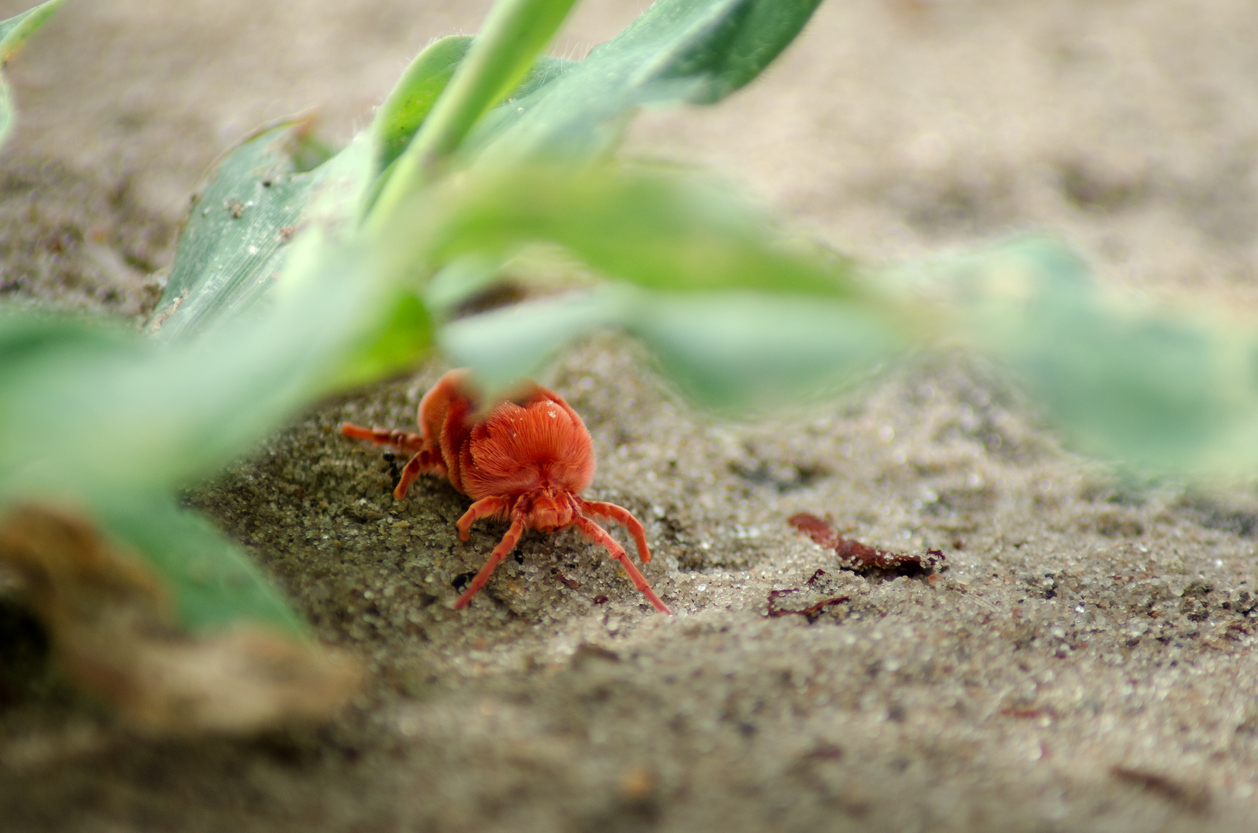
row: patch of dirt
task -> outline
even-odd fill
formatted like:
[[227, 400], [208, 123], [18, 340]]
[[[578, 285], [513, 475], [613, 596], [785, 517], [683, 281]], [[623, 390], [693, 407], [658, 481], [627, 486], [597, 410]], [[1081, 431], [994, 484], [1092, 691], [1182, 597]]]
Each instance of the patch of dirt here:
[[160, 297], [163, 281], [157, 271], [172, 260], [177, 224], [138, 203], [129, 179], [108, 180], [71, 168], [59, 161], [11, 154], [0, 171], [0, 300], [7, 304], [50, 306], [68, 310], [100, 312], [141, 324]]

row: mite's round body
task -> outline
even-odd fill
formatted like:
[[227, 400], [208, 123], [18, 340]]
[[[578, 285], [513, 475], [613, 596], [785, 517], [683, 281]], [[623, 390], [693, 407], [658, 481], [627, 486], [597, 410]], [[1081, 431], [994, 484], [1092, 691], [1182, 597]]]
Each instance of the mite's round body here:
[[590, 436], [578, 414], [559, 395], [532, 383], [516, 398], [500, 403], [478, 419], [478, 404], [465, 370], [447, 372], [420, 402], [418, 417], [421, 434], [343, 424], [340, 431], [346, 436], [390, 446], [412, 453], [393, 495], [401, 500], [417, 476], [427, 473], [447, 477], [455, 488], [473, 499], [473, 504], [457, 523], [461, 540], [467, 541], [472, 522], [485, 517], [509, 519], [511, 526], [480, 571], [454, 605], [462, 609], [485, 584], [496, 567], [509, 554], [527, 528], [550, 533], [574, 525], [621, 563], [635, 585], [659, 612], [669, 612], [618, 543], [590, 517], [600, 516], [622, 523], [633, 537], [642, 563], [651, 560], [643, 526], [626, 510], [614, 504], [583, 500], [579, 495], [591, 483], [596, 465]]

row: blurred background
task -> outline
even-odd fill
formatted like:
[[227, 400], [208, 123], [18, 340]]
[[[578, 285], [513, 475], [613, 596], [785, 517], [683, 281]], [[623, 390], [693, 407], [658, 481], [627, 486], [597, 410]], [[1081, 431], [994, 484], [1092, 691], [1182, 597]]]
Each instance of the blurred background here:
[[[1184, 0], [1053, 0], [852, 0], [824, 3], [804, 34], [762, 78], [719, 108], [648, 113], [638, 119], [628, 144], [633, 153], [680, 158], [742, 180], [774, 207], [837, 248], [866, 259], [899, 258], [1030, 227], [1058, 230], [1089, 255], [1103, 276], [1141, 289], [1210, 289], [1249, 303], [1255, 299], [1258, 115], [1257, 7], [1245, 0], [1215, 0], [1206, 7]], [[100, 0], [67, 4], [10, 67], [21, 119], [11, 155], [50, 158], [127, 188], [141, 206], [165, 220], [175, 220], [212, 159], [263, 123], [304, 109], [319, 113], [321, 133], [339, 144], [364, 124], [411, 57], [437, 35], [476, 30], [489, 0], [403, 2], [399, 0], [262, 2], [237, 0]], [[578, 58], [620, 30], [648, 5], [642, 0], [592, 0], [580, 5], [552, 52]], [[5, 0], [0, 14], [12, 15], [25, 3]]]

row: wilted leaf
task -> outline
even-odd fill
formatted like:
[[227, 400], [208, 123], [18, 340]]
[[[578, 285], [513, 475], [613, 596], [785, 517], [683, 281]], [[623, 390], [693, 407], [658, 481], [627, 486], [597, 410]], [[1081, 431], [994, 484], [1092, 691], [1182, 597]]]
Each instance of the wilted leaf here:
[[130, 550], [104, 537], [83, 515], [30, 503], [12, 507], [0, 521], [0, 567], [12, 570], [49, 633], [60, 663], [71, 680], [106, 701], [139, 728], [172, 735], [211, 732], [249, 733], [296, 720], [324, 720], [356, 693], [363, 675], [357, 661], [286, 633], [247, 623], [213, 633], [191, 634], [176, 627], [171, 597], [156, 573]]

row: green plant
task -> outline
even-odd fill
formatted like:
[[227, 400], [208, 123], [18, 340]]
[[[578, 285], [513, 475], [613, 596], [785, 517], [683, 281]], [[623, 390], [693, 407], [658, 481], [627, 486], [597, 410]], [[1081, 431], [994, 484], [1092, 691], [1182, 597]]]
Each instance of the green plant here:
[[[245, 624], [301, 642], [304, 629], [232, 543], [174, 505], [173, 492], [211, 474], [318, 396], [397, 372], [437, 348], [495, 390], [536, 369], [570, 341], [597, 328], [618, 328], [643, 341], [668, 376], [702, 403], [719, 408], [774, 407], [785, 398], [834, 390], [908, 348], [952, 339], [973, 345], [1009, 365], [1089, 448], [1165, 469], [1236, 470], [1258, 460], [1250, 427], [1258, 402], [1252, 329], [1138, 308], [1096, 290], [1080, 260], [1050, 241], [1022, 240], [987, 252], [876, 271], [786, 234], [729, 186], [690, 172], [617, 158], [614, 151], [622, 128], [636, 108], [678, 102], [713, 104], [751, 80], [794, 38], [821, 0], [659, 0], [616, 39], [577, 62], [541, 56], [574, 0], [501, 0], [478, 37], [439, 39], [414, 59], [368, 129], [331, 155], [299, 120], [264, 129], [227, 155], [199, 193], [182, 237], [168, 284], [144, 338], [101, 323], [0, 313], [0, 510], [10, 531], [67, 506], [152, 575], [174, 597], [172, 620], [190, 638], [209, 639]], [[464, 315], [469, 303], [502, 280], [508, 263], [529, 299], [504, 308]], [[3, 25], [0, 50], [10, 50], [61, 1], [53, 0]], [[74, 437], [76, 452], [72, 477], [33, 436]], [[351, 692], [353, 675], [340, 666], [327, 677], [331, 704]], [[247, 730], [275, 719], [280, 710], [250, 721], [206, 723]], [[8, 553], [26, 553], [31, 534], [13, 534]]]

